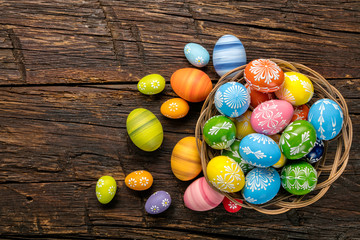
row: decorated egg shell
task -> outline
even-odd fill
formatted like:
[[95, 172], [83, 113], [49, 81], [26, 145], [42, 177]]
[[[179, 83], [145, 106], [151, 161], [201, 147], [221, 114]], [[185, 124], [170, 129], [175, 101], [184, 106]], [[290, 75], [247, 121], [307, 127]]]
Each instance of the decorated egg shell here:
[[251, 116], [252, 112], [249, 110], [248, 109], [245, 113], [240, 116], [236, 118], [235, 118], [234, 122], [236, 127], [236, 137], [237, 139], [241, 139], [246, 136], [252, 133], [256, 133], [256, 132], [252, 127], [250, 121]]
[[284, 81], [284, 74], [281, 68], [274, 62], [268, 59], [257, 59], [248, 63], [244, 71], [244, 77], [246, 81], [251, 87], [257, 91], [264, 92], [274, 92], [280, 89]]
[[158, 214], [163, 212], [169, 208], [171, 204], [171, 199], [170, 194], [165, 191], [158, 191], [154, 193], [148, 198], [148, 199], [145, 204], [145, 209], [147, 213], [152, 214]]
[[[230, 200], [229, 198], [225, 197], [224, 196], [224, 200], [222, 201], [223, 207], [224, 205], [225, 210], [231, 213], [235, 213], [239, 211], [242, 207], [239, 205]], [[242, 203], [244, 202], [240, 199], [234, 199], [238, 202], [241, 203]]]
[[105, 204], [109, 203], [114, 197], [116, 192], [117, 187], [116, 182], [114, 178], [110, 176], [103, 176], [97, 181], [96, 188], [96, 194], [97, 198], [100, 203]]
[[[196, 141], [196, 137], [185, 137], [178, 142], [175, 146], [172, 152], [171, 159], [171, 167], [172, 171], [177, 178], [183, 181], [188, 181], [193, 179], [200, 173], [202, 169], [200, 156], [197, 148]], [[200, 145], [200, 141], [198, 139], [199, 143]]]
[[164, 90], [165, 86], [165, 80], [161, 75], [157, 74], [151, 74], [144, 77], [138, 82], [137, 87], [140, 92], [147, 95], [152, 95], [157, 94]]
[[306, 156], [307, 161], [312, 164], [313, 164], [321, 160], [324, 153], [324, 144], [323, 140], [317, 138], [315, 144], [313, 148]]
[[[287, 160], [283, 153], [281, 151], [281, 156], [279, 161], [273, 165], [272, 166], [272, 167], [277, 168], [281, 168], [286, 164]], [[274, 135], [268, 136], [271, 138], [278, 144], [279, 147], [279, 143], [281, 136], [282, 135], [276, 134]]]
[[248, 109], [250, 102], [250, 98], [248, 93], [245, 87], [241, 84], [237, 82], [227, 82], [219, 87], [215, 94], [214, 100], [216, 109], [222, 114], [231, 117], [238, 117], [244, 113]]
[[313, 126], [308, 121], [302, 120], [297, 120], [287, 126], [287, 127], [283, 132], [280, 139], [280, 149], [287, 159], [299, 159], [303, 157], [311, 151], [315, 144], [316, 138], [316, 132]]
[[246, 64], [246, 54], [244, 46], [238, 38], [232, 35], [224, 35], [217, 41], [214, 47], [213, 54], [213, 63], [215, 70], [219, 76], [223, 76], [226, 73], [242, 65]]
[[126, 176], [125, 181], [126, 186], [134, 190], [140, 191], [148, 189], [152, 186], [153, 180], [153, 178], [150, 172], [143, 170], [139, 170], [131, 173]]
[[262, 204], [267, 202], [274, 198], [278, 192], [280, 188], [281, 182], [280, 177], [278, 173], [274, 168], [269, 167], [267, 168], [255, 168], [248, 173], [245, 180], [246, 183], [242, 191], [242, 195], [246, 201], [252, 204]]
[[212, 188], [206, 181], [205, 177], [199, 178], [189, 185], [184, 194], [184, 203], [186, 207], [192, 210], [197, 211], [207, 211], [212, 209], [218, 206], [224, 199], [224, 195], [223, 195]]
[[286, 101], [282, 100], [271, 100], [264, 102], [257, 106], [252, 113], [250, 121], [253, 128], [256, 132], [268, 135], [276, 134], [283, 130], [290, 122], [293, 115], [294, 110], [292, 105]]
[[243, 172], [237, 162], [230, 158], [226, 156], [218, 156], [213, 158], [208, 162], [207, 167], [207, 174], [208, 178], [212, 185], [221, 191], [231, 193], [240, 191], [243, 187], [245, 183], [245, 177]]
[[206, 99], [206, 98], [212, 89], [212, 83], [208, 75], [202, 71], [198, 69], [192, 68], [183, 68], [178, 70], [172, 74], [170, 82], [173, 90], [178, 95], [182, 98], [190, 102], [200, 102]]
[[160, 122], [154, 114], [148, 110], [143, 108], [137, 108], [130, 113], [127, 118], [126, 125], [127, 131], [133, 143], [138, 147], [144, 151], [148, 151], [149, 152], [154, 151], [160, 147], [162, 143], [163, 139], [163, 130], [162, 126]]
[[317, 182], [317, 173], [314, 167], [310, 164], [304, 161], [298, 161], [294, 161], [290, 162], [283, 167], [281, 174], [281, 179], [282, 187], [290, 193], [296, 195], [304, 195], [310, 192], [315, 189]]
[[205, 142], [212, 148], [220, 150], [223, 149], [228, 148], [235, 141], [236, 129], [235, 125], [230, 119], [226, 117], [221, 115], [211, 117], [209, 120], [208, 119], [204, 125], [203, 130], [203, 134]]
[[306, 105], [302, 105], [294, 107], [294, 112], [293, 116], [291, 120], [291, 122], [298, 120], [307, 120], [308, 115], [309, 111], [309, 107]]
[[250, 96], [250, 107], [251, 105], [254, 109], [255, 108], [260, 104], [266, 101], [271, 100], [276, 98], [274, 93], [272, 92], [263, 92], [257, 91], [251, 87], [250, 86], [247, 82], [245, 85], [245, 86]]
[[235, 140], [231, 146], [230, 147], [223, 150], [222, 151], [221, 155], [230, 157], [238, 163], [244, 173], [245, 174], [255, 167], [249, 164], [241, 158], [239, 151], [240, 140]]
[[268, 167], [278, 162], [281, 156], [280, 150], [276, 142], [269, 137], [265, 135], [257, 133], [253, 133], [248, 135], [241, 140], [239, 148], [239, 152], [242, 158], [248, 163], [254, 166], [261, 167]]
[[198, 67], [203, 67], [207, 65], [209, 61], [210, 57], [210, 56], [207, 50], [202, 46], [198, 44], [194, 43], [189, 43], [185, 45], [184, 52], [187, 59], [193, 66]]
[[292, 105], [297, 106], [305, 104], [310, 101], [313, 95], [314, 91], [313, 85], [309, 78], [304, 75], [300, 73], [294, 72], [286, 72], [284, 73], [285, 77], [284, 83], [282, 86], [279, 90], [275, 92], [276, 96], [280, 99], [285, 100], [291, 103]]
[[183, 117], [186, 116], [189, 110], [189, 106], [187, 102], [184, 100], [180, 98], [173, 98], [166, 101], [161, 105], [160, 112], [165, 116], [172, 119], [178, 119]]
[[316, 130], [317, 138], [324, 140], [330, 140], [334, 138], [338, 135], [342, 128], [343, 124], [343, 112], [339, 105], [334, 101], [330, 99], [320, 99], [313, 104], [309, 110], [308, 121], [314, 126]]

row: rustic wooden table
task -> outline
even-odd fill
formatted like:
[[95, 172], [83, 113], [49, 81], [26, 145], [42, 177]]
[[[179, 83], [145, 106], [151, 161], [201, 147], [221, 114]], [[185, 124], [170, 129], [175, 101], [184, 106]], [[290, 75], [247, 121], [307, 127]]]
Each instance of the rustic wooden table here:
[[[322, 0], [208, 1], [191, 0], [187, 1], [91, 0], [0, 0], [0, 239], [92, 239], [96, 238], [177, 239], [215, 239], [219, 238], [268, 239], [360, 239], [360, 140], [358, 136], [360, 132], [360, 57], [360, 1], [338, 1]], [[208, 212], [193, 212], [184, 206], [182, 196], [189, 183], [177, 180], [170, 170], [170, 158], [173, 147], [183, 137], [193, 134], [202, 103], [190, 104], [190, 113], [182, 120], [169, 120], [160, 114], [160, 104], [175, 95], [168, 83], [163, 93], [155, 96], [145, 96], [138, 92], [136, 86], [137, 81], [147, 74], [158, 73], [164, 76], [169, 84], [170, 75], [177, 69], [190, 66], [183, 54], [184, 44], [191, 42], [201, 43], [211, 53], [217, 39], [224, 34], [233, 34], [240, 38], [246, 48], [248, 60], [262, 57], [283, 59], [298, 62], [313, 68], [326, 77], [331, 84], [339, 89], [347, 101], [354, 128], [354, 139], [347, 168], [322, 199], [311, 206], [275, 216], [264, 215], [253, 210], [243, 209], [236, 214], [227, 213], [222, 206]], [[137, 107], [143, 107], [152, 111], [164, 125], [164, 142], [159, 150], [149, 154], [137, 149], [128, 138], [125, 123], [128, 112]], [[145, 201], [155, 190], [167, 190], [173, 198], [172, 207], [159, 216], [150, 216], [144, 212]], [[97, 179], [104, 175], [111, 175], [118, 181], [118, 190], [114, 200], [106, 206], [99, 204], [94, 193]], [[128, 173], [144, 168], [152, 173], [155, 180], [151, 189], [143, 192], [134, 192], [125, 186], [123, 180]], [[218, 78], [211, 63], [204, 70], [215, 83]]]

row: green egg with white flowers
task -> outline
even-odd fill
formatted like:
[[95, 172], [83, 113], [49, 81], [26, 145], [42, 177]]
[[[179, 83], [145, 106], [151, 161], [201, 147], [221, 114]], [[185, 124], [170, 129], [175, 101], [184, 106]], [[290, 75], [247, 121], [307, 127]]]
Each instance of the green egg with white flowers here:
[[97, 181], [96, 188], [96, 196], [99, 202], [103, 204], [107, 204], [108, 203], [114, 198], [117, 188], [116, 182], [114, 178], [110, 176], [103, 176]]

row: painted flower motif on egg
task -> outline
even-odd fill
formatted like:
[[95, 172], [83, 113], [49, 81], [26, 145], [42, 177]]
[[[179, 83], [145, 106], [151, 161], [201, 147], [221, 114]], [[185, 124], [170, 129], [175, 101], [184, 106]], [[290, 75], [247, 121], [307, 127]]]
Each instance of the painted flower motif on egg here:
[[324, 144], [323, 140], [319, 139], [317, 139], [313, 148], [306, 156], [306, 158], [309, 163], [313, 164], [321, 160], [324, 153]]
[[150, 196], [146, 202], [145, 207], [146, 212], [150, 214], [158, 214], [163, 212], [169, 208], [171, 204], [171, 199], [170, 194], [164, 191], [157, 191]]
[[190, 63], [196, 67], [203, 67], [207, 65], [209, 61], [210, 57], [210, 56], [207, 50], [202, 46], [198, 44], [194, 43], [188, 43], [184, 48], [184, 53], [187, 59]]
[[233, 142], [235, 141], [236, 129], [235, 125], [230, 119], [226, 117], [221, 115], [217, 115], [212, 117], [208, 120], [205, 123], [203, 129], [203, 134], [205, 142], [211, 147], [211, 148], [220, 150], [223, 149], [230, 147]]
[[137, 87], [140, 92], [147, 95], [152, 95], [157, 94], [164, 90], [165, 86], [165, 80], [161, 75], [157, 74], [151, 74], [144, 77], [138, 82]]
[[[222, 202], [224, 207], [227, 212], [234, 213], [238, 212], [242, 207], [239, 205], [230, 200], [229, 198], [225, 197], [224, 196], [224, 200]], [[238, 202], [241, 203], [242, 203], [244, 202], [240, 199], [234, 199]]]
[[117, 187], [116, 182], [114, 178], [110, 176], [103, 176], [97, 181], [96, 188], [96, 196], [99, 202], [103, 204], [107, 204], [108, 203], [114, 198], [116, 191]]
[[189, 110], [189, 106], [187, 102], [184, 100], [180, 98], [173, 98], [166, 101], [161, 105], [160, 112], [165, 116], [172, 119], [178, 119], [183, 117], [186, 116]]
[[125, 179], [125, 185], [131, 189], [139, 191], [147, 190], [148, 189], [152, 186], [153, 182], [153, 178], [150, 172], [143, 170], [137, 170], [139, 171], [135, 171], [127, 175]]
[[246, 111], [246, 112], [239, 117], [235, 118], [234, 122], [236, 127], [236, 138], [241, 140], [243, 138], [248, 135], [252, 133], [256, 133], [256, 132], [252, 127], [250, 121], [252, 112], [249, 110]]
[[232, 159], [236, 161], [239, 165], [244, 173], [245, 174], [254, 168], [255, 167], [249, 164], [241, 157], [239, 152], [240, 140], [235, 140], [233, 144], [230, 147], [223, 150], [222, 151], [221, 155], [230, 157]]

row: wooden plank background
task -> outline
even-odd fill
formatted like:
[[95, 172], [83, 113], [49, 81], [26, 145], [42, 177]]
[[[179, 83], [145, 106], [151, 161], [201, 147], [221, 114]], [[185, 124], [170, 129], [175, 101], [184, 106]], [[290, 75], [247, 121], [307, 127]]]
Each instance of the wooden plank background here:
[[[216, 239], [220, 238], [267, 239], [360, 239], [360, 179], [360, 96], [360, 1], [307, 0], [219, 1], [102, 0], [0, 0], [0, 239], [92, 239], [96, 238], [111, 239], [124, 238], [147, 239]], [[183, 54], [185, 44], [191, 42], [201, 43], [211, 53], [217, 39], [225, 34], [235, 34], [244, 44], [249, 60], [262, 57], [279, 58], [304, 64], [321, 73], [333, 86], [337, 87], [346, 99], [354, 126], [354, 134], [349, 163], [345, 171], [320, 201], [308, 207], [275, 216], [267, 216], [245, 208], [236, 214], [227, 213], [222, 206], [208, 212], [198, 213], [185, 208], [181, 197], [189, 183], [177, 180], [170, 170], [170, 159], [172, 148], [181, 138], [194, 134], [195, 125], [201, 109], [201, 103], [191, 104], [188, 116], [181, 120], [166, 119], [159, 112], [161, 103], [175, 95], [168, 83], [163, 93], [156, 96], [144, 96], [136, 90], [136, 82], [148, 73], [161, 73], [168, 82], [172, 73], [178, 69], [190, 66]], [[160, 149], [152, 153], [145, 153], [135, 147], [128, 138], [125, 126], [126, 117], [131, 110], [139, 106], [149, 109], [159, 118], [164, 128], [164, 142]], [[171, 208], [161, 215], [151, 216], [144, 212], [144, 203], [151, 193], [158, 190], [167, 190], [174, 200]], [[103, 175], [111, 175], [118, 181], [118, 191], [113, 201], [105, 207], [98, 203], [94, 192], [97, 179]], [[127, 173], [144, 168], [154, 175], [154, 186], [145, 192], [134, 192], [122, 184]], [[215, 83], [218, 78], [211, 63], [204, 70]]]

